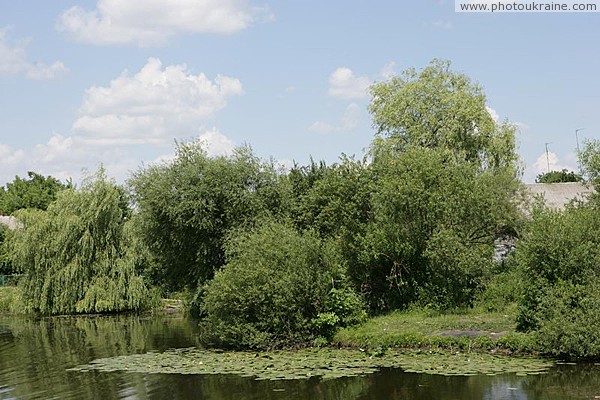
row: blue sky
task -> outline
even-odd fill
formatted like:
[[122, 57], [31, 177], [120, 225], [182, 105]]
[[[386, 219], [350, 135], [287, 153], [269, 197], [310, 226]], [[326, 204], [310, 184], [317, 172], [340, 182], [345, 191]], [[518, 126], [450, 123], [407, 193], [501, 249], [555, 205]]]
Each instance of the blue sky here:
[[454, 70], [465, 73], [484, 88], [492, 114], [519, 125], [518, 146], [525, 168], [524, 181], [531, 181], [546, 168], [545, 143], [549, 142], [551, 168], [576, 168], [575, 129], [584, 128], [579, 138], [600, 139], [600, 13], [479, 14], [454, 13], [454, 1], [427, 0], [393, 1], [327, 1], [161, 0], [127, 1], [24, 0], [0, 3], [0, 185], [29, 170], [79, 181], [83, 168], [93, 171], [102, 161], [110, 175], [121, 181], [142, 164], [169, 158], [175, 140], [205, 140], [211, 154], [229, 153], [234, 145], [249, 143], [258, 155], [289, 165], [294, 160], [304, 164], [312, 157], [334, 163], [342, 152], [361, 156], [375, 134], [367, 110], [369, 99], [366, 87], [410, 67], [423, 68], [434, 58], [451, 59]]

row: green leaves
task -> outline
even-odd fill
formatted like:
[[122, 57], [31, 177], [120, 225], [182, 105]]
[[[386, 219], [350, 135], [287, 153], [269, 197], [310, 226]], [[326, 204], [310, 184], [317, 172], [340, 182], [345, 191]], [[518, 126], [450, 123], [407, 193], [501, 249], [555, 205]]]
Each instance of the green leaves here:
[[102, 169], [95, 177], [84, 184], [80, 190], [68, 189], [60, 192], [56, 201], [50, 204], [47, 211], [33, 210], [22, 210], [17, 215], [25, 227], [14, 231], [10, 241], [10, 254], [15, 267], [24, 274], [19, 283], [27, 310], [45, 314], [95, 313], [141, 309], [150, 300], [147, 288], [137, 273], [136, 268], [143, 256], [126, 226], [123, 205], [123, 192], [105, 178]]
[[195, 290], [197, 286], [211, 279], [213, 275], [225, 262], [223, 245], [226, 234], [230, 229], [245, 226], [250, 226], [261, 217], [280, 213], [282, 199], [277, 186], [279, 178], [273, 166], [263, 162], [253, 155], [249, 147], [241, 147], [230, 157], [209, 158], [200, 144], [190, 143], [177, 146], [176, 157], [172, 162], [139, 170], [130, 181], [139, 214], [136, 221], [139, 225], [139, 233], [155, 258], [154, 268], [148, 271], [155, 282], [163, 285], [168, 289], [179, 290], [187, 287]]
[[369, 108], [375, 125], [379, 133], [397, 139], [399, 148], [404, 150], [412, 146], [450, 149], [456, 158], [471, 162], [475, 162], [483, 168], [496, 168], [516, 165], [517, 158], [514, 140], [515, 128], [507, 123], [497, 124], [486, 109], [486, 98], [480, 86], [473, 84], [466, 75], [450, 71], [450, 62], [434, 59], [429, 66], [419, 71], [412, 69], [405, 71], [402, 77], [394, 77], [388, 81], [375, 84], [370, 88], [373, 99]]
[[314, 232], [299, 233], [287, 225], [271, 222], [266, 222], [254, 230], [233, 235], [227, 242], [227, 263], [204, 288], [201, 310], [205, 316], [203, 323], [203, 336], [214, 345], [230, 348], [262, 348], [293, 344], [304, 344], [319, 335], [327, 336], [333, 333], [336, 327], [356, 322], [362, 317], [361, 303], [345, 281], [344, 272], [339, 264], [334, 249], [327, 243], [320, 240]]
[[46, 177], [31, 171], [28, 171], [28, 179], [24, 179], [18, 176], [11, 182], [6, 184], [6, 189], [0, 187], [0, 214], [9, 215], [20, 209], [32, 208], [45, 210], [51, 202], [55, 200], [57, 193], [62, 190], [71, 186], [70, 183], [64, 185], [56, 179], [50, 176]]

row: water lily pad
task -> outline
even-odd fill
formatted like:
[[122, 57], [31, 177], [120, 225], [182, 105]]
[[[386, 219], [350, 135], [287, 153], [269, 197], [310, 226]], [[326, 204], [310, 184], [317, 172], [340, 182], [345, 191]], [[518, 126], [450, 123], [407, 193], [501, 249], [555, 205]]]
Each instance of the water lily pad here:
[[353, 350], [311, 349], [295, 351], [276, 351], [265, 353], [233, 352], [216, 352], [192, 348], [168, 350], [162, 353], [154, 353], [138, 354], [93, 360], [90, 364], [73, 367], [71, 371], [84, 372], [92, 370], [107, 371], [123, 371], [141, 373], [186, 374], [233, 374], [263, 380], [309, 379], [314, 376], [324, 379], [332, 379], [351, 376], [361, 376], [373, 373], [382, 368], [400, 368], [407, 372], [454, 376], [466, 376], [478, 374], [494, 375], [501, 373], [514, 373], [521, 375], [544, 372], [554, 364], [550, 361], [531, 358], [519, 358], [480, 354], [455, 354], [412, 352], [387, 352], [381, 357], [370, 357], [367, 353]]

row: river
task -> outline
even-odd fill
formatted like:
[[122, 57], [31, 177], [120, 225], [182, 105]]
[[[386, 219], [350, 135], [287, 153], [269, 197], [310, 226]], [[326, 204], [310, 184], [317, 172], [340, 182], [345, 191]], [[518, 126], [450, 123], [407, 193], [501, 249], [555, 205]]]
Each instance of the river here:
[[330, 399], [350, 400], [357, 399], [388, 400], [505, 399], [523, 400], [546, 399], [589, 399], [600, 398], [600, 366], [593, 363], [571, 365], [561, 364], [554, 367], [546, 374], [531, 376], [517, 376], [513, 374], [454, 377], [409, 373], [396, 369], [386, 369], [374, 374], [358, 377], [323, 380], [316, 378], [286, 381], [267, 381], [229, 375], [188, 375], [90, 371], [86, 372], [69, 371], [68, 369], [99, 358], [164, 350], [198, 345], [195, 324], [191, 321], [177, 317], [120, 315], [121, 316], [52, 317], [35, 319], [19, 317], [0, 316], [0, 399], [212, 399], [216, 400], [303, 399], [309, 400]]

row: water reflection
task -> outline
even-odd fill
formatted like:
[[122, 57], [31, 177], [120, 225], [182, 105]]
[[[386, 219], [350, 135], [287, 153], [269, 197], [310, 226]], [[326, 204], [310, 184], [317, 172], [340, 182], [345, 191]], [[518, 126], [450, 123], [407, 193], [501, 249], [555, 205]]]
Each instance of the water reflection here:
[[31, 398], [116, 399], [193, 399], [278, 400], [287, 399], [314, 400], [327, 399], [360, 400], [453, 399], [476, 400], [592, 399], [600, 394], [600, 366], [592, 364], [580, 365], [559, 365], [548, 374], [524, 377], [513, 375], [490, 376], [448, 377], [406, 373], [391, 369], [363, 377], [328, 380], [262, 381], [237, 376], [221, 375], [214, 376], [149, 374], [91, 371], [86, 373], [66, 371], [72, 366], [89, 363], [92, 359], [198, 345], [194, 323], [181, 319], [164, 317], [114, 316], [110, 317], [58, 317], [37, 319], [0, 317], [0, 399]]

